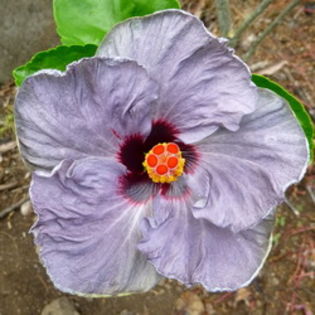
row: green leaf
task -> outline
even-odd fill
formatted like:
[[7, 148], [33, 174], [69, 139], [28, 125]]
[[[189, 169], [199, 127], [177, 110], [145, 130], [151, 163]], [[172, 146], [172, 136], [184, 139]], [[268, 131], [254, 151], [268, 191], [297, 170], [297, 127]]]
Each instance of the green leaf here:
[[54, 12], [54, 16], [57, 26], [57, 32], [61, 38], [61, 42], [66, 45], [78, 45], [93, 44], [98, 45], [104, 37], [107, 32], [116, 24], [130, 17], [147, 15], [159, 10], [174, 8], [180, 8], [178, 0], [53, 0]]
[[30, 61], [24, 65], [20, 66], [13, 71], [13, 76], [15, 80], [16, 85], [20, 86], [27, 77], [42, 69], [55, 69], [63, 71], [65, 70], [67, 65], [74, 61], [78, 60], [85, 57], [90, 57], [94, 56], [97, 48], [97, 46], [93, 45], [79, 46], [76, 45], [72, 46], [58, 46], [52, 49], [40, 52], [34, 55]]
[[314, 161], [313, 160], [314, 151], [314, 125], [310, 116], [301, 102], [280, 85], [266, 77], [256, 74], [252, 74], [252, 80], [258, 87], [265, 88], [271, 90], [286, 100], [289, 104], [292, 110], [300, 124], [307, 138], [310, 150], [310, 162]]

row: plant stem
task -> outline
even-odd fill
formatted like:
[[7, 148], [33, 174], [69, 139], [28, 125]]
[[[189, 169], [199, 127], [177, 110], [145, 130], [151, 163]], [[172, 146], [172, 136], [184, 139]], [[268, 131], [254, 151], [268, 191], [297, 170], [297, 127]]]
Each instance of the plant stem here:
[[289, 4], [274, 20], [273, 22], [269, 24], [263, 32], [259, 34], [256, 40], [251, 46], [248, 51], [245, 55], [243, 59], [247, 61], [252, 57], [256, 50], [258, 46], [271, 31], [275, 28], [290, 11], [300, 3], [300, 0], [294, 0], [289, 3]]
[[261, 15], [273, 0], [263, 0], [251, 14], [247, 16], [243, 22], [240, 26], [235, 32], [233, 37], [230, 42], [230, 46], [233, 47], [235, 47], [240, 39], [245, 30], [246, 30], [259, 15]]
[[215, 4], [217, 13], [218, 21], [220, 32], [223, 37], [228, 37], [231, 29], [231, 18], [229, 0], [215, 0]]

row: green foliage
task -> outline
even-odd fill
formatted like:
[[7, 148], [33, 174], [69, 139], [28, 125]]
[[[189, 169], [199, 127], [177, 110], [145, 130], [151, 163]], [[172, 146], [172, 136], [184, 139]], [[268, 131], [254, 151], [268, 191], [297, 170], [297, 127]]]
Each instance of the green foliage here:
[[295, 116], [299, 122], [307, 138], [310, 150], [310, 164], [313, 160], [314, 140], [314, 126], [310, 116], [301, 102], [280, 85], [269, 79], [261, 75], [253, 74], [252, 77], [252, 81], [259, 87], [266, 88], [274, 92], [286, 100], [289, 104]]
[[7, 108], [5, 111], [5, 115], [3, 121], [1, 118], [3, 117], [0, 117], [0, 138], [3, 138], [10, 135], [14, 134], [14, 117], [13, 112], [12, 105], [8, 107]]
[[281, 235], [281, 233], [276, 233], [272, 234], [272, 242], [273, 246], [276, 246], [279, 242]]
[[57, 32], [61, 38], [61, 42], [66, 45], [78, 45], [93, 44], [98, 45], [104, 37], [107, 32], [116, 24], [128, 18], [136, 16], [141, 16], [152, 13], [156, 11], [172, 8], [180, 8], [178, 0], [53, 0], [54, 12], [54, 16], [57, 26]]
[[33, 57], [29, 62], [24, 65], [20, 66], [13, 71], [13, 75], [15, 80], [16, 85], [21, 85], [27, 76], [31, 75], [40, 70], [45, 69], [56, 69], [61, 71], [65, 70], [67, 65], [72, 62], [80, 59], [84, 57], [89, 57], [94, 56], [97, 48], [95, 45], [78, 46], [58, 46], [52, 49], [37, 53]]
[[105, 35], [112, 27], [116, 23], [133, 16], [141, 16], [152, 13], [156, 11], [171, 8], [179, 8], [179, 0], [81, 0], [53, 0], [54, 14], [57, 26], [57, 31], [60, 35], [63, 46], [58, 46], [52, 49], [37, 53], [28, 63], [17, 68], [13, 71], [13, 75], [16, 85], [20, 86], [27, 77], [42, 69], [55, 69], [63, 71], [69, 63], [85, 57], [90, 57], [94, 56], [98, 45]]
[[280, 215], [276, 217], [276, 220], [275, 225], [280, 227], [284, 227], [286, 223], [286, 219], [285, 216], [281, 215], [283, 216]]

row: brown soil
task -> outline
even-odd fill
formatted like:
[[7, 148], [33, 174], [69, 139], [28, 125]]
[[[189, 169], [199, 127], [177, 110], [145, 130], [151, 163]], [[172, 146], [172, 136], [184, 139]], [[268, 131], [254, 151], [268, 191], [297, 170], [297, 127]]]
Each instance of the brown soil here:
[[[314, 204], [307, 189], [315, 191], [315, 170], [310, 168], [303, 183], [290, 189], [290, 200], [300, 215], [296, 216], [285, 204], [278, 209], [273, 249], [262, 272], [250, 286], [233, 293], [211, 294], [198, 287], [188, 290], [175, 281], [165, 281], [148, 293], [116, 298], [89, 299], [63, 294], [54, 288], [40, 263], [34, 247], [32, 238], [28, 231], [34, 220], [34, 214], [24, 216], [19, 212], [19, 207], [4, 218], [0, 219], [0, 315], [39, 315], [46, 304], [59, 297], [67, 295], [81, 315], [122, 314], [151, 314], [155, 315], [184, 314], [302, 314], [312, 315], [315, 308], [315, 290], [314, 286], [315, 264], [315, 227]], [[315, 91], [312, 82], [315, 76], [315, 15], [306, 15], [303, 11], [303, 5], [299, 5], [284, 21], [261, 45], [250, 63], [263, 73], [270, 67], [282, 61], [287, 62], [270, 76], [297, 95], [307, 106], [312, 114], [314, 110]], [[27, 196], [30, 174], [23, 164], [15, 147], [0, 156], [0, 211], [18, 202]], [[237, 49], [240, 54], [245, 52], [251, 38], [267, 25], [285, 5], [286, 1], [282, 0], [271, 6], [259, 21], [244, 35], [242, 43]], [[185, 0], [185, 7], [201, 16], [207, 25], [214, 25], [215, 17], [212, 3], [207, 1], [193, 1]], [[12, 110], [14, 86], [8, 84], [0, 88], [0, 121], [4, 120]], [[234, 1], [232, 9], [235, 24], [259, 2], [254, 0], [245, 2], [240, 0]], [[0, 145], [13, 140], [13, 132], [9, 128], [1, 132]], [[261, 68], [257, 63], [262, 61], [266, 62]], [[211, 26], [212, 31], [216, 31], [215, 27]], [[4, 184], [13, 184], [8, 187]]]

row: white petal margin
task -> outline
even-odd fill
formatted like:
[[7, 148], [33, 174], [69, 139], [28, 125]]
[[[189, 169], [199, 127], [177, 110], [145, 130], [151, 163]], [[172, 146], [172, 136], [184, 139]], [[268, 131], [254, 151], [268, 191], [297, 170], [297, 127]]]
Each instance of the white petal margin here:
[[[238, 131], [232, 132], [221, 129], [196, 145], [201, 157], [200, 167], [195, 174], [188, 178], [189, 184], [194, 193], [196, 204], [193, 210], [193, 215], [197, 218], [204, 218], [221, 227], [227, 227], [237, 232], [254, 226], [270, 213], [283, 200], [285, 191], [290, 185], [300, 181], [303, 177], [307, 168], [309, 157], [309, 147], [303, 131], [286, 101], [267, 89], [260, 89], [257, 111], [244, 117]], [[199, 198], [203, 202], [198, 202]]]
[[45, 169], [51, 169], [64, 159], [76, 159], [89, 156], [114, 156], [120, 143], [124, 137], [134, 133], [139, 133], [145, 136], [150, 132], [152, 107], [158, 96], [158, 85], [150, 79], [146, 71], [134, 61], [126, 60], [119, 58], [112, 59], [96, 57], [83, 59], [68, 66], [66, 72], [47, 70], [41, 71], [26, 79], [18, 92], [15, 103], [15, 119], [18, 138], [22, 155], [27, 162], [36, 168]]
[[114, 295], [147, 291], [159, 281], [160, 277], [146, 258], [136, 247], [141, 235], [139, 224], [143, 217], [150, 214], [150, 206], [132, 204], [120, 195], [119, 186], [120, 176], [124, 174], [125, 167], [107, 160], [95, 158], [89, 158], [76, 161], [65, 160], [60, 164], [49, 174], [38, 171], [34, 174], [30, 190], [31, 201], [38, 218], [31, 230], [35, 237], [35, 241], [39, 248], [39, 254], [48, 274], [56, 287], [64, 292], [83, 295]]
[[160, 197], [154, 206], [154, 217], [144, 220], [142, 227], [144, 237], [138, 247], [148, 258], [160, 274], [168, 278], [176, 279], [188, 286], [200, 284], [210, 292], [223, 291], [233, 291], [248, 285], [259, 273], [271, 249], [272, 231], [274, 216], [270, 215], [257, 225], [251, 229], [234, 234], [230, 229], [217, 227], [207, 220], [194, 218], [191, 212], [191, 203], [178, 200], [167, 200]]
[[210, 34], [199, 19], [184, 11], [178, 10], [165, 10], [143, 17], [130, 19], [117, 25], [107, 35], [97, 51], [97, 55], [109, 57], [120, 56], [135, 60], [146, 68], [148, 72], [161, 86], [159, 102], [155, 115], [155, 119], [163, 119], [173, 124], [180, 131], [179, 138], [184, 142], [189, 143], [200, 140], [215, 131], [220, 125], [232, 130], [236, 130], [243, 115], [252, 112], [255, 107], [257, 94], [255, 85], [251, 81], [251, 77], [248, 67], [238, 58], [234, 55], [234, 51], [226, 46], [226, 41]]

